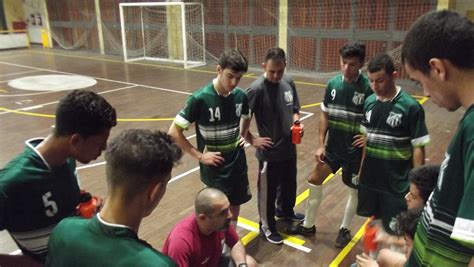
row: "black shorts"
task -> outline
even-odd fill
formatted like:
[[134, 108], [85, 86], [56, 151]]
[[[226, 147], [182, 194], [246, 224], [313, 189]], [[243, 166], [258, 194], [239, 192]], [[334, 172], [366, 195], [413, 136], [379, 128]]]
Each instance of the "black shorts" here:
[[353, 178], [358, 175], [359, 170], [361, 161], [360, 157], [356, 156], [354, 159], [348, 160], [338, 156], [328, 151], [326, 151], [324, 162], [328, 164], [331, 169], [332, 173], [336, 173], [340, 167], [342, 170], [342, 179], [344, 184], [354, 189], [358, 189], [358, 185], [353, 183]]
[[227, 197], [229, 201], [230, 205], [237, 206], [245, 203], [249, 201], [252, 197], [252, 195], [249, 187], [248, 176], [246, 173], [244, 176], [239, 179], [229, 179], [223, 182], [215, 182], [203, 181], [206, 185], [206, 186], [210, 187], [215, 188], [223, 192]]

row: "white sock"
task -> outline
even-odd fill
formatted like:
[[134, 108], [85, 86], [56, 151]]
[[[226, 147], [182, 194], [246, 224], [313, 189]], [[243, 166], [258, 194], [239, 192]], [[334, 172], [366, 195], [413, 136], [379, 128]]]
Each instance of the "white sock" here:
[[306, 204], [305, 215], [305, 219], [303, 225], [304, 227], [309, 228], [315, 225], [315, 218], [320, 205], [322, 201], [322, 185], [314, 185], [310, 183], [308, 183], [309, 193], [308, 199]]
[[354, 218], [356, 212], [358, 201], [357, 190], [352, 188], [348, 188], [349, 192], [349, 197], [347, 201], [343, 218], [342, 223], [340, 228], [344, 228], [349, 229], [350, 226], [353, 218]]

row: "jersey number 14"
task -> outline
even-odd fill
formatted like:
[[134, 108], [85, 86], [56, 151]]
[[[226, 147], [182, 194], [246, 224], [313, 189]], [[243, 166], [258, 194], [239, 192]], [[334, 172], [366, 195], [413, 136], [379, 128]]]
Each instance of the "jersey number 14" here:
[[210, 117], [209, 121], [212, 122], [216, 121], [215, 120], [219, 121], [221, 120], [221, 116], [220, 109], [219, 107], [216, 107], [214, 112], [213, 108], [209, 108]]

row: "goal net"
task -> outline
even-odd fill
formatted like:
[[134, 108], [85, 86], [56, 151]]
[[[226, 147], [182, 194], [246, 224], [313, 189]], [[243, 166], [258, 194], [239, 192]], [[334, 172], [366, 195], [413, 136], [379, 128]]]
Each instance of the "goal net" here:
[[201, 3], [167, 2], [169, 3], [120, 3], [120, 19], [124, 61], [151, 60], [183, 64], [186, 69], [205, 65], [205, 44], [204, 21], [203, 7]]

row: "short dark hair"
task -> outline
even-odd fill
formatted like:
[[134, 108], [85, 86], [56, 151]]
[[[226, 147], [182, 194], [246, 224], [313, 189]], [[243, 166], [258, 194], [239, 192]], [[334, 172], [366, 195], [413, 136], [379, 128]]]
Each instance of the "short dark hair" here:
[[374, 73], [384, 69], [385, 73], [391, 75], [395, 70], [394, 64], [392, 59], [391, 58], [388, 54], [379, 54], [375, 56], [369, 61], [367, 69], [369, 73]]
[[166, 133], [159, 131], [153, 131], [142, 129], [130, 129], [122, 132], [117, 136], [108, 144], [106, 152], [106, 174], [107, 180], [112, 189], [116, 186], [125, 189], [125, 198], [131, 198], [138, 194], [142, 193], [151, 182], [164, 182], [167, 177], [170, 173], [174, 165], [178, 162], [182, 155], [182, 151], [179, 146], [175, 143], [171, 136]]
[[447, 10], [441, 11], [433, 11], [426, 14], [419, 18], [411, 27], [406, 36], [402, 46], [401, 54], [402, 62], [409, 65], [413, 69], [418, 70], [427, 75], [430, 69], [429, 60], [433, 58], [447, 59], [455, 66], [462, 69], [474, 69], [474, 24], [465, 17], [453, 11]]
[[342, 47], [339, 51], [341, 58], [357, 57], [361, 63], [363, 63], [365, 59], [365, 55], [366, 45], [362, 43], [358, 42], [350, 42]]
[[438, 178], [440, 170], [440, 165], [424, 165], [412, 169], [409, 173], [408, 176], [409, 181], [415, 185], [420, 192], [420, 195], [424, 200], [426, 202], [433, 190], [436, 185]]
[[207, 187], [202, 189], [197, 193], [195, 200], [195, 211], [196, 215], [203, 214], [207, 216], [213, 215], [214, 211], [214, 200], [218, 198], [225, 197], [227, 198], [225, 194], [221, 191], [215, 188]]
[[228, 49], [222, 53], [219, 59], [219, 63], [218, 63], [221, 67], [223, 69], [232, 69], [233, 71], [240, 72], [247, 72], [248, 68], [248, 63], [247, 59], [243, 56], [239, 50], [235, 49]]
[[61, 100], [56, 110], [56, 115], [54, 132], [55, 136], [62, 136], [71, 135], [76, 133], [85, 138], [98, 134], [113, 127], [117, 124], [115, 109], [101, 96], [94, 92], [85, 90], [74, 90]]
[[422, 212], [423, 208], [418, 208], [414, 209], [409, 209], [398, 214], [395, 219], [396, 223], [395, 225], [396, 233], [399, 236], [407, 235], [413, 240], [419, 220], [420, 216]]
[[265, 58], [265, 62], [270, 61], [268, 60], [279, 61], [286, 61], [286, 57], [285, 52], [282, 48], [278, 47], [273, 47], [269, 49], [268, 48]]

